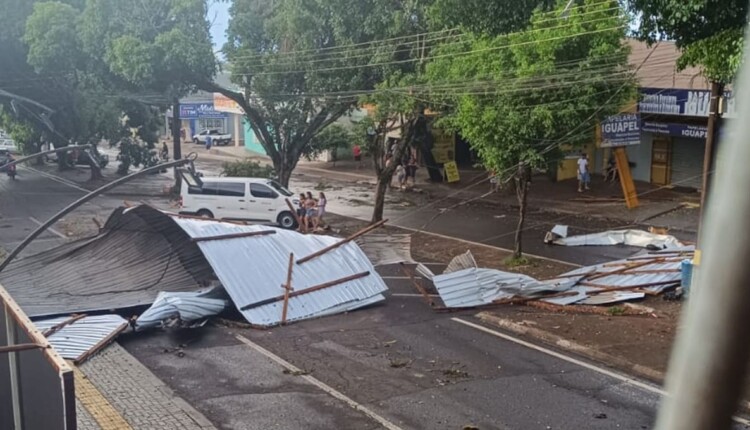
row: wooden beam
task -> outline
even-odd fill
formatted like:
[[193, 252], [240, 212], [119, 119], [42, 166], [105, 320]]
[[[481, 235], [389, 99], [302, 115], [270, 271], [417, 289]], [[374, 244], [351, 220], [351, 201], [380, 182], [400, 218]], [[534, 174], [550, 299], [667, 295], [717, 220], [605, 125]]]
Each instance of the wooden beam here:
[[276, 230], [265, 230], [261, 231], [251, 232], [246, 232], [230, 234], [213, 236], [192, 238], [192, 242], [198, 243], [201, 242], [214, 241], [234, 239], [251, 237], [264, 236], [269, 235], [276, 234]]
[[405, 266], [402, 262], [401, 267], [403, 272], [409, 277], [412, 284], [419, 293], [420, 293], [431, 308], [435, 308], [436, 306], [435, 302], [432, 299], [429, 294], [424, 287], [418, 281], [415, 276], [413, 271]]
[[29, 350], [40, 349], [44, 349], [48, 347], [45, 345], [34, 343], [25, 343], [23, 344], [17, 344], [5, 346], [0, 346], [0, 354], [17, 352]]
[[281, 323], [282, 325], [286, 324], [287, 319], [288, 305], [289, 300], [290, 296], [290, 292], [292, 289], [291, 284], [293, 267], [294, 265], [294, 254], [290, 253], [288, 268], [286, 283], [283, 285], [284, 291], [284, 301], [282, 311], [282, 316]]
[[297, 223], [300, 228], [302, 227], [302, 221], [298, 214], [296, 209], [288, 198], [286, 198], [285, 201], [287, 205], [294, 217]]
[[[304, 289], [296, 291], [289, 292], [289, 298], [295, 297], [325, 289], [370, 275], [370, 271], [367, 271], [328, 282]], [[240, 308], [241, 311], [259, 307], [274, 303], [279, 301], [284, 300], [285, 295], [282, 295], [246, 305]]]
[[42, 336], [48, 337], [57, 332], [66, 326], [72, 324], [77, 321], [85, 317], [86, 317], [86, 314], [73, 315], [69, 318], [42, 332]]
[[334, 244], [324, 248], [298, 260], [297, 259], [297, 264], [302, 264], [313, 259], [325, 254], [330, 251], [350, 242], [355, 239], [376, 229], [384, 225], [389, 220], [385, 219], [387, 220], [382, 220], [365, 228], [342, 240]]
[[632, 209], [639, 206], [639, 202], [637, 193], [632, 175], [625, 148], [621, 147], [614, 148], [614, 153], [619, 176], [627, 208]]

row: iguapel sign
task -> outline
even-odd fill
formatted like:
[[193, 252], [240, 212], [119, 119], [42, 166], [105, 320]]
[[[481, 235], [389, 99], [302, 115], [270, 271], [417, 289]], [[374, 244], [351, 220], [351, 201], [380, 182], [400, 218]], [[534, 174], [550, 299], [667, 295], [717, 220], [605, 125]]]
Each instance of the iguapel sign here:
[[[708, 117], [711, 96], [710, 91], [704, 90], [674, 89], [641, 88], [638, 109], [639, 113], [644, 113], [668, 115], [683, 116]], [[725, 92], [723, 97], [724, 99], [724, 117], [732, 118], [736, 117], [734, 95], [730, 92]]]
[[180, 105], [180, 119], [187, 119], [210, 118], [222, 118], [227, 117], [225, 113], [215, 110], [213, 103], [186, 103]]
[[610, 147], [636, 145], [641, 143], [640, 139], [641, 135], [640, 128], [640, 119], [638, 114], [621, 114], [609, 117], [602, 122], [601, 127], [601, 147], [605, 148]]

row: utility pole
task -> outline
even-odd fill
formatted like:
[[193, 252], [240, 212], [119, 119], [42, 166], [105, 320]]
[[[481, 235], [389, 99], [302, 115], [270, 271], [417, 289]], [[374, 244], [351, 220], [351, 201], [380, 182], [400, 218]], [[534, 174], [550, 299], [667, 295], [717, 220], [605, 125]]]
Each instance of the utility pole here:
[[180, 106], [179, 99], [175, 98], [174, 101], [172, 111], [173, 109], [173, 120], [172, 127], [173, 141], [174, 145], [173, 152], [174, 159], [177, 160], [182, 158], [181, 153], [181, 129]]
[[[704, 158], [703, 177], [701, 195], [699, 226], [698, 236], [699, 240], [698, 245], [700, 246], [700, 239], [705, 215], [706, 203], [714, 167], [716, 150], [717, 132], [719, 128], [721, 112], [719, 110], [721, 97], [723, 96], [724, 84], [717, 82], [711, 82], [711, 96], [710, 100], [706, 142]], [[699, 265], [701, 260], [700, 247], [697, 247], [696, 263]]]

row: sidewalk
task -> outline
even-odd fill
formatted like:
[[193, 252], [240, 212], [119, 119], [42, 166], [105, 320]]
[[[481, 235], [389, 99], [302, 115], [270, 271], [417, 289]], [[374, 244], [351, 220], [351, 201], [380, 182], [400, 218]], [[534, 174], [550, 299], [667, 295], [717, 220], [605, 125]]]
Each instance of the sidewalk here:
[[160, 380], [116, 342], [75, 369], [76, 382], [77, 416], [80, 430], [129, 430], [153, 429], [166, 430], [210, 430], [215, 428], [204, 416], [175, 394]]
[[[576, 179], [553, 182], [543, 175], [538, 175], [534, 178], [529, 198], [529, 209], [553, 214], [580, 215], [613, 221], [624, 226], [635, 224], [647, 224], [692, 233], [697, 231], [700, 209], [696, 206], [701, 196], [697, 193], [683, 193], [641, 182], [635, 183], [640, 200], [640, 207], [629, 210], [625, 205], [619, 183], [606, 183], [599, 175], [593, 178], [590, 191], [578, 194]], [[518, 204], [514, 192], [500, 192], [485, 196], [490, 190], [486, 171], [478, 169], [460, 169], [461, 183], [451, 184], [429, 182], [426, 168], [420, 168], [417, 175], [417, 187], [426, 192], [431, 200], [448, 199], [458, 202], [476, 199], [486, 204], [516, 208]], [[370, 160], [364, 159], [361, 167], [352, 160], [337, 161], [335, 168], [330, 162], [300, 161], [296, 172], [317, 174], [332, 180], [375, 184], [376, 180]], [[211, 150], [211, 154], [202, 154], [205, 158], [219, 157], [228, 161], [245, 158], [250, 158], [269, 163], [270, 159], [259, 154], [247, 151], [243, 148], [220, 147]]]

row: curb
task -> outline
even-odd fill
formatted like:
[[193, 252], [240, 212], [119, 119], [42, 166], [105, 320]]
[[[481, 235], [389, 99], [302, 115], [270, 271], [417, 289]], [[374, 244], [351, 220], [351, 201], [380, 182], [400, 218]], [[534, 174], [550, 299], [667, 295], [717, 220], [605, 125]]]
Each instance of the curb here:
[[530, 327], [502, 318], [500, 318], [487, 312], [481, 312], [475, 316], [482, 321], [496, 326], [518, 335], [525, 335], [562, 349], [604, 364], [609, 367], [617, 368], [637, 376], [642, 377], [656, 383], [663, 384], [665, 377], [665, 373], [648, 367], [633, 363], [627, 360], [620, 358], [563, 338], [555, 334], [542, 330]]

